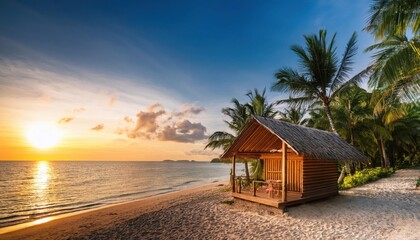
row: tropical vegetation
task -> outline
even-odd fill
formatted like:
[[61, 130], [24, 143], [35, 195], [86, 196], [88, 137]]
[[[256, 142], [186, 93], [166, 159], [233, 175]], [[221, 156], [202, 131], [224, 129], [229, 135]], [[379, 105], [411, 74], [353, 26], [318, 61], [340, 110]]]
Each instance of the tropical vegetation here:
[[[248, 97], [249, 101], [243, 104], [239, 102], [235, 97], [232, 100], [233, 107], [227, 107], [222, 109], [222, 113], [230, 119], [224, 121], [232, 133], [227, 132], [223, 131], [218, 131], [209, 136], [207, 145], [204, 147], [207, 148], [213, 149], [220, 148], [226, 150], [233, 142], [248, 122], [253, 116], [260, 116], [264, 117], [273, 118], [277, 116], [278, 112], [274, 109], [275, 105], [274, 103], [269, 103], [266, 97], [266, 91], [265, 87], [261, 93], [256, 88], [254, 91], [250, 91], [245, 95]], [[248, 164], [248, 161], [244, 161], [245, 166], [246, 182], [249, 183], [250, 181], [250, 176]]]
[[364, 169], [360, 171], [356, 171], [353, 175], [346, 176], [343, 181], [344, 182], [339, 183], [339, 189], [346, 189], [358, 186], [363, 185], [370, 182], [375, 181], [381, 178], [387, 177], [394, 173], [394, 169], [390, 168], [385, 168], [378, 167], [374, 168], [370, 168]]
[[[304, 46], [294, 45], [290, 48], [298, 58], [299, 68], [283, 67], [275, 73], [271, 89], [276, 92], [289, 94], [287, 98], [269, 104], [264, 90], [262, 94], [255, 90], [246, 94], [249, 101], [241, 104], [236, 98], [232, 100], [233, 107], [223, 108], [222, 113], [230, 119], [225, 121], [230, 132], [215, 132], [209, 138], [206, 148], [228, 148], [253, 115], [276, 118], [298, 124], [335, 132], [370, 158], [368, 162], [348, 164], [340, 167], [341, 173], [339, 181], [342, 188], [356, 186], [390, 174], [397, 168], [420, 165], [420, 104], [420, 1], [402, 0], [373, 0], [369, 12], [369, 17], [365, 31], [371, 33], [376, 42], [364, 51], [373, 54], [371, 64], [366, 66], [362, 71], [352, 76], [353, 71], [352, 67], [357, 49], [357, 35], [353, 33], [347, 43], [341, 56], [337, 54], [336, 33], [329, 37], [326, 30], [320, 30], [315, 34], [304, 35]], [[261, 161], [252, 161], [251, 177], [262, 178]], [[363, 81], [367, 81], [369, 90], [363, 89], [358, 85]], [[248, 167], [246, 164], [247, 180], [249, 177]], [[345, 171], [349, 175], [344, 179]]]

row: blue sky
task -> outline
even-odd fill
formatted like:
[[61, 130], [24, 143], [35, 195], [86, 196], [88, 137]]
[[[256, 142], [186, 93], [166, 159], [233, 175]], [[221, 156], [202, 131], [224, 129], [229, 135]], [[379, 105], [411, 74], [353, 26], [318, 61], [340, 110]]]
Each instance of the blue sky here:
[[[205, 126], [208, 134], [219, 129], [224, 129], [220, 109], [229, 105], [230, 99], [234, 97], [244, 101], [246, 92], [254, 88], [269, 88], [274, 80], [273, 75], [276, 70], [284, 66], [297, 67], [296, 58], [289, 49], [292, 44], [303, 44], [303, 35], [317, 32], [321, 29], [327, 29], [330, 36], [336, 31], [340, 55], [353, 30], [357, 32], [359, 49], [354, 68], [354, 73], [363, 69], [370, 61], [369, 56], [361, 51], [373, 43], [373, 37], [362, 31], [370, 2], [366, 0], [347, 1], [319, 0], [301, 1], [59, 1], [0, 1], [0, 60], [3, 66], [0, 70], [0, 91], [8, 101], [0, 105], [4, 111], [20, 108], [25, 104], [18, 104], [18, 100], [44, 97], [51, 101], [63, 103], [49, 112], [52, 116], [66, 115], [73, 108], [87, 108], [93, 98], [103, 97], [107, 103], [114, 102], [121, 103], [108, 111], [118, 120], [131, 114], [134, 118], [137, 113], [156, 103], [165, 107], [167, 112], [181, 111], [188, 105], [206, 109], [192, 120]], [[273, 92], [268, 92], [271, 100], [285, 97]], [[204, 143], [200, 141], [193, 147], [200, 150]], [[23, 108], [20, 116], [30, 115], [29, 111], [25, 114]], [[68, 109], [61, 113], [59, 109]]]

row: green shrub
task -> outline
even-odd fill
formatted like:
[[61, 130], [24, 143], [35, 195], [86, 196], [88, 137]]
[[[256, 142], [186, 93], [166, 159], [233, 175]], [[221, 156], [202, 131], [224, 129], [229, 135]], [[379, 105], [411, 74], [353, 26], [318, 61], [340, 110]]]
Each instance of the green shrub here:
[[418, 178], [416, 183], [416, 187], [419, 187], [420, 185], [420, 178]]
[[378, 179], [390, 176], [391, 174], [395, 172], [392, 168], [387, 169], [378, 167], [376, 168], [370, 168], [364, 169], [360, 171], [356, 171], [356, 173], [352, 175], [348, 176], [345, 177], [342, 183], [339, 183], [339, 189], [341, 190], [350, 188], [358, 186], [374, 181], [378, 180]]

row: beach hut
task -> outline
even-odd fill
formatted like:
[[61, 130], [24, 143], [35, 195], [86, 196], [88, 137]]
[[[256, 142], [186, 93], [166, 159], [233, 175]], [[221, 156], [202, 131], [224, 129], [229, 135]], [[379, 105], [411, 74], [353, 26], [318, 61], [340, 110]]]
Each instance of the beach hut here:
[[[351, 145], [334, 133], [298, 125], [283, 121], [255, 116], [244, 128], [230, 147], [220, 156], [224, 159], [232, 158], [232, 186], [232, 197], [280, 208], [309, 201], [336, 195], [338, 194], [338, 162], [356, 161], [363, 161], [367, 158]], [[241, 182], [243, 178], [235, 176], [236, 163], [237, 159], [261, 159], [264, 171], [264, 181], [253, 181], [248, 189], [241, 188]]]

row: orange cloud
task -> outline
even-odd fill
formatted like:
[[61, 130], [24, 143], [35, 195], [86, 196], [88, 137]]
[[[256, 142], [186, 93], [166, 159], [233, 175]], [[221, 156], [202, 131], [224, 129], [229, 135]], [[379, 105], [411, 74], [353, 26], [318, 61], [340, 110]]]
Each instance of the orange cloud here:
[[[140, 111], [137, 115], [136, 121], [126, 115], [124, 118], [124, 122], [126, 123], [126, 127], [117, 129], [116, 134], [125, 134], [129, 138], [157, 139], [162, 141], [186, 142], [190, 143], [205, 139], [207, 138], [206, 133], [206, 127], [199, 123], [193, 123], [188, 120], [181, 120], [186, 116], [193, 114], [198, 114], [205, 109], [191, 105], [185, 108], [184, 111], [177, 113], [171, 113], [172, 117], [161, 117], [167, 114], [162, 104], [157, 103], [147, 107], [147, 111]], [[173, 117], [177, 123], [172, 121]]]
[[72, 117], [63, 117], [65, 118], [61, 118], [58, 122], [58, 124], [64, 124], [68, 123], [73, 120], [75, 119]]
[[90, 129], [92, 130], [97, 131], [103, 130], [101, 129], [104, 129], [104, 124], [99, 124], [94, 127]]
[[[158, 117], [162, 116], [166, 112], [160, 104], [155, 104], [148, 107], [146, 111], [140, 111], [137, 115], [137, 119], [134, 127], [127, 127], [123, 129], [118, 129], [116, 133], [120, 134], [126, 133], [129, 138], [142, 138], [151, 139], [155, 135], [157, 130], [159, 126], [157, 122]], [[132, 125], [134, 122], [129, 116], [124, 117], [124, 121], [129, 124]]]

